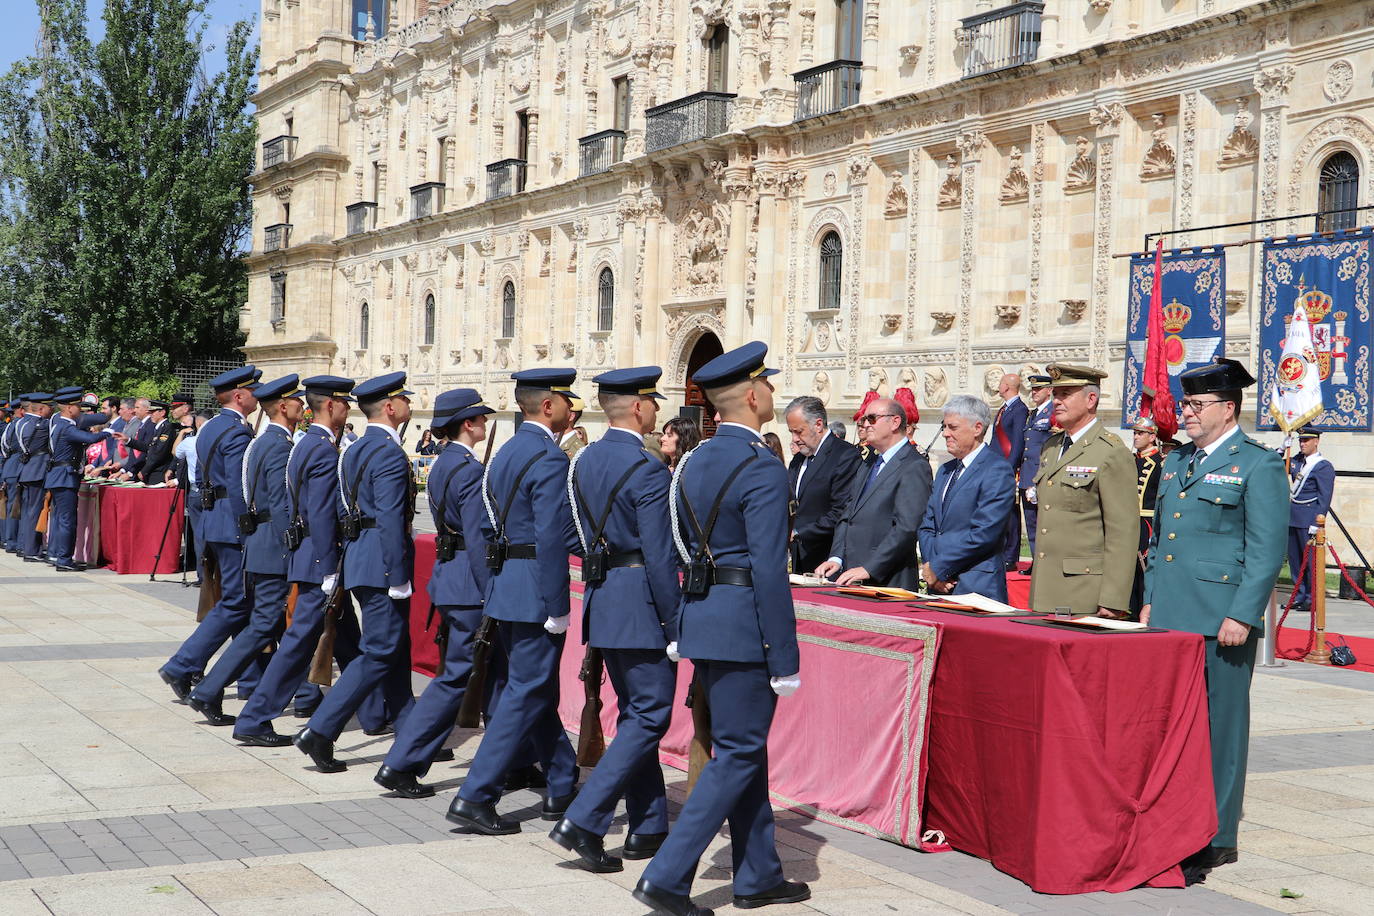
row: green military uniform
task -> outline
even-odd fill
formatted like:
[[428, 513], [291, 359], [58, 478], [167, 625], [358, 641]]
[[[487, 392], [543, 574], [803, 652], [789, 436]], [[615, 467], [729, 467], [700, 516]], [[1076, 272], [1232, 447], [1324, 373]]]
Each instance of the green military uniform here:
[[[1220, 827], [1211, 847], [1235, 848], [1244, 790], [1249, 730], [1249, 689], [1263, 617], [1284, 558], [1288, 511], [1287, 482], [1281, 457], [1234, 428], [1195, 461], [1197, 447], [1189, 442], [1164, 459], [1147, 562], [1144, 603], [1151, 606], [1150, 625], [1200, 634], [1206, 639], [1206, 669], [1214, 779]], [[1242, 367], [1230, 360], [1184, 373], [1184, 391], [1190, 394], [1241, 389], [1254, 382]], [[1251, 627], [1249, 639], [1240, 646], [1221, 646], [1217, 636], [1227, 617]], [[1220, 377], [1220, 381], [1189, 382], [1191, 373]]]
[[[1132, 453], [1097, 420], [1064, 447], [1066, 433], [1062, 430], [1050, 436], [1042, 450], [1040, 468], [1034, 480], [1038, 508], [1036, 550], [1032, 568], [1030, 604], [1034, 611], [1048, 613], [1065, 606], [1077, 614], [1097, 614], [1099, 606], [1124, 613], [1129, 607], [1134, 568], [1137, 562], [1138, 506], [1135, 496], [1135, 465]], [[1104, 375], [1097, 370], [1054, 364], [1047, 369], [1056, 386], [1097, 384]]]

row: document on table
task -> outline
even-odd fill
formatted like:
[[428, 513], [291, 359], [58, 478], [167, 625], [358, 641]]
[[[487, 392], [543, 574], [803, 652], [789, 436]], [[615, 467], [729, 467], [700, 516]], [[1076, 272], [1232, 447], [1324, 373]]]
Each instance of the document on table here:
[[960, 603], [980, 612], [991, 614], [1023, 615], [1027, 613], [1025, 609], [1020, 609], [977, 593], [965, 593], [957, 595], [948, 596], [948, 600]]
[[1139, 622], [1124, 620], [1119, 620], [1093, 616], [1081, 616], [1060, 622], [1116, 630], [1141, 630], [1148, 629], [1147, 625]]

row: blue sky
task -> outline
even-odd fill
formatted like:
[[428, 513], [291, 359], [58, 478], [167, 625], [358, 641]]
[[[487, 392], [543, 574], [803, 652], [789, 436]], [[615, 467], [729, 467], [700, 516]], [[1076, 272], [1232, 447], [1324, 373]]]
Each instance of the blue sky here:
[[[33, 0], [0, 0], [5, 8], [5, 27], [0, 30], [0, 71], [8, 70], [13, 62], [33, 52], [38, 26], [37, 3]], [[207, 59], [207, 70], [215, 72], [221, 69], [224, 38], [231, 24], [240, 19], [248, 19], [256, 23], [259, 17], [260, 5], [259, 0], [209, 0], [206, 11], [210, 23], [205, 33], [205, 42], [215, 48]], [[103, 30], [100, 17], [104, 7], [103, 0], [88, 0], [92, 23], [91, 36], [97, 39]]]

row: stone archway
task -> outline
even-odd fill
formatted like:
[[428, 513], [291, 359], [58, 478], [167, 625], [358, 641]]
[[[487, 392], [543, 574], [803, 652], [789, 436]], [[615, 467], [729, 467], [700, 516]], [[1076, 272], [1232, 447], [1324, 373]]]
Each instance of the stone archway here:
[[703, 434], [703, 438], [710, 438], [715, 432], [714, 409], [700, 386], [695, 383], [694, 378], [695, 372], [708, 362], [724, 352], [720, 339], [713, 331], [705, 330], [693, 344], [686, 360], [684, 407], [691, 408], [693, 413], [699, 411], [698, 422]]

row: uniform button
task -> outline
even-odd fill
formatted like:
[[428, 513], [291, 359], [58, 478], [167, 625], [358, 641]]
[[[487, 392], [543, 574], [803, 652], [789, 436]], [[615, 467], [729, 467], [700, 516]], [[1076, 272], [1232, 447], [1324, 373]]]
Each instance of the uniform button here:
[[1186, 497], [1186, 492], [1182, 491], [1180, 491], [1179, 495], [1178, 493], [1178, 498], [1182, 499]]
[[1167, 563], [1168, 562], [1172, 562], [1174, 556], [1170, 555], [1166, 555], [1165, 559]]
[[1181, 518], [1181, 513], [1177, 512], [1173, 513], [1173, 515], [1175, 519]]
[[1041, 535], [1046, 534], [1048, 533], [1048, 529], [1041, 529]]
[[1175, 539], [1176, 535], [1173, 531], [1168, 534], [1168, 539], [1171, 539], [1169, 540]]
[[1229, 574], [1223, 574], [1222, 579], [1224, 581], [1229, 581]]
[[1215, 500], [1216, 503], [1219, 504], [1223, 501], [1218, 496]]
[[767, 649], [771, 648], [770, 644], [764, 643], [764, 648]]

